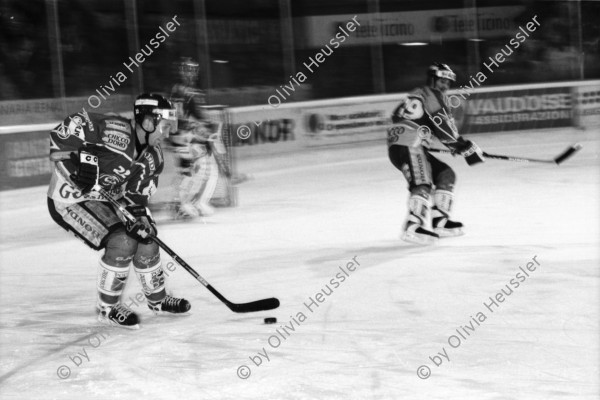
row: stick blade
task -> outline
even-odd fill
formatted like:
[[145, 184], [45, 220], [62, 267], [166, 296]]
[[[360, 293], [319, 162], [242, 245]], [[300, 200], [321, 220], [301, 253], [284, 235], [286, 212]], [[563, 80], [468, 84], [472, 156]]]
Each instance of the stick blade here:
[[280, 301], [276, 298], [268, 298], [266, 299], [258, 300], [253, 302], [245, 303], [231, 303], [229, 302], [225, 304], [234, 312], [239, 313], [255, 312], [260, 311], [271, 310], [279, 307]]
[[571, 157], [582, 148], [581, 144], [578, 143], [573, 145], [567, 149], [561, 154], [554, 159], [554, 162], [558, 165], [559, 165], [567, 159]]

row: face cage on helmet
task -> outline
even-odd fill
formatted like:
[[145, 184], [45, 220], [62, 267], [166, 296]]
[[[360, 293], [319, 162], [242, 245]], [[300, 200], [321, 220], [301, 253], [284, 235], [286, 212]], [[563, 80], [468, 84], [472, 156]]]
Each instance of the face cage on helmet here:
[[171, 126], [170, 133], [172, 134], [176, 132], [178, 127], [178, 123], [177, 110], [175, 109], [156, 109], [152, 112], [157, 115], [154, 117], [155, 125], [155, 130], [157, 125], [163, 120], [167, 121], [167, 125]]
[[183, 64], [179, 66], [179, 71], [183, 73], [197, 73], [199, 70], [199, 65], [195, 64]]
[[[154, 133], [160, 122], [163, 120], [167, 121], [167, 125], [171, 126], [170, 134], [176, 133], [178, 126], [178, 122], [177, 113], [176, 109], [165, 109], [153, 108], [151, 113], [147, 112], [140, 112], [143, 110], [139, 110], [139, 112], [136, 116], [136, 121], [139, 125], [146, 133], [148, 135]], [[154, 127], [153, 131], [148, 131], [143, 127], [143, 123], [145, 115], [151, 116], [152, 118]]]
[[453, 82], [457, 81], [456, 80], [456, 75], [454, 72], [446, 70], [441, 70], [439, 69], [434, 72], [435, 77], [447, 79]]
[[184, 77], [188, 79], [197, 79], [199, 71], [199, 66], [194, 64], [184, 64], [179, 66], [178, 71], [180, 75], [180, 76]]

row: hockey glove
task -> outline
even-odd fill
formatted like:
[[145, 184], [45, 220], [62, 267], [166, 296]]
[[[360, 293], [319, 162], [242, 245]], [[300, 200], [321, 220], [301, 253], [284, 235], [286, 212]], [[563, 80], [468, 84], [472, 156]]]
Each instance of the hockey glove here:
[[468, 165], [474, 165], [485, 161], [484, 157], [483, 152], [479, 146], [475, 143], [469, 140], [465, 140], [461, 138], [459, 142], [460, 146], [455, 149], [455, 153], [459, 153], [460, 155], [464, 157]]
[[157, 232], [156, 228], [156, 224], [148, 208], [140, 205], [127, 206], [126, 209], [130, 214], [136, 218], [135, 223], [129, 221], [126, 223], [126, 227], [128, 234], [139, 242], [148, 243], [151, 241], [150, 235], [155, 236]]
[[71, 161], [77, 169], [76, 173], [70, 175], [71, 180], [79, 189], [84, 194], [88, 193], [98, 184], [99, 174], [99, 168], [98, 155], [94, 150], [93, 146], [85, 146], [80, 148], [78, 154], [74, 153], [70, 153], [70, 159]]

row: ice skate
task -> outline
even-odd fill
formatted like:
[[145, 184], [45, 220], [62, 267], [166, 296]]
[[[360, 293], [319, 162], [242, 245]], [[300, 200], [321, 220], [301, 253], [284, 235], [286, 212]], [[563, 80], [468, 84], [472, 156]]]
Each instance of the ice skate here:
[[432, 210], [432, 223], [434, 232], [438, 234], [441, 237], [454, 237], [463, 235], [463, 224], [459, 222], [451, 220], [450, 217], [453, 206], [453, 192], [446, 190], [436, 190], [434, 197], [435, 204]]
[[[443, 216], [435, 217], [432, 219], [432, 223], [435, 232], [441, 237], [454, 237], [464, 235], [463, 228], [463, 224], [460, 222], [450, 220], [447, 216], [441, 215]], [[436, 210], [434, 207], [434, 213]]]
[[428, 245], [435, 244], [439, 238], [439, 235], [436, 233], [423, 227], [423, 226], [416, 222], [408, 220], [406, 224], [404, 232], [402, 233], [401, 240], [412, 243], [424, 245]]
[[139, 329], [139, 318], [134, 312], [124, 305], [120, 304], [111, 305], [104, 303], [97, 305], [98, 321], [102, 323], [129, 329]]
[[210, 204], [206, 203], [197, 203], [196, 206], [197, 211], [200, 216], [210, 216], [214, 214], [215, 210]]
[[181, 219], [185, 220], [194, 219], [200, 216], [198, 209], [191, 204], [187, 203], [188, 204], [181, 204], [178, 208], [176, 215], [176, 219]]
[[148, 307], [153, 311], [155, 315], [174, 314], [184, 314], [188, 312], [191, 308], [191, 304], [187, 300], [182, 298], [178, 298], [168, 295], [166, 295], [164, 299], [160, 302], [156, 302], [148, 301]]
[[407, 242], [424, 245], [428, 245], [436, 243], [439, 238], [438, 234], [434, 232], [431, 226], [431, 204], [429, 196], [423, 193], [411, 195], [409, 199], [409, 214], [406, 221], [401, 239]]

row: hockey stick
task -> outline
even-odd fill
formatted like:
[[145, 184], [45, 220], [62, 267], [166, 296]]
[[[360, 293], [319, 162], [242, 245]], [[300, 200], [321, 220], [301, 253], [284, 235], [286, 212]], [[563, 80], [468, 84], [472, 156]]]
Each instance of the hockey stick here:
[[[277, 298], [268, 298], [246, 303], [233, 303], [227, 299], [211, 285], [159, 238], [151, 234], [151, 239], [157, 243], [166, 253], [187, 271], [232, 311], [238, 313], [244, 313], [261, 311], [275, 309], [281, 304]], [[93, 189], [98, 192], [104, 197], [129, 221], [134, 223], [137, 219], [129, 213], [123, 206], [101, 187], [97, 186]]]
[[[553, 159], [549, 160], [536, 159], [519, 157], [509, 156], [504, 155], [490, 154], [483, 151], [483, 156], [486, 158], [510, 161], [521, 162], [529, 162], [546, 163], [559, 165], [567, 159], [574, 155], [578, 151], [583, 147], [578, 143], [569, 147]], [[448, 154], [453, 154], [450, 150], [433, 148], [425, 149], [430, 152]]]

